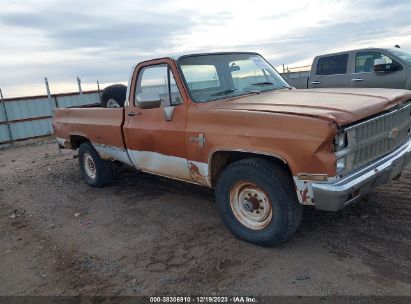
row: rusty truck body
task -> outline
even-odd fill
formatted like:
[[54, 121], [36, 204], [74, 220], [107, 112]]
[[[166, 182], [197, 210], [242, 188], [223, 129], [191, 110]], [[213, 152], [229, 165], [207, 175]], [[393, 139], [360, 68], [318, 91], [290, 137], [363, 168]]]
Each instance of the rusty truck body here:
[[112, 178], [112, 161], [119, 161], [142, 171], [216, 189], [217, 206], [224, 222], [238, 238], [264, 246], [278, 245], [290, 238], [300, 224], [304, 205], [312, 205], [321, 210], [336, 211], [359, 200], [375, 187], [400, 176], [402, 170], [411, 159], [411, 91], [388, 89], [315, 89], [299, 90], [291, 88], [265, 59], [257, 53], [212, 53], [187, 55], [176, 58], [162, 58], [141, 62], [132, 69], [124, 107], [114, 108], [94, 107], [56, 109], [52, 124], [60, 147], [79, 150], [79, 163], [82, 174], [88, 184], [99, 187], [109, 184]]

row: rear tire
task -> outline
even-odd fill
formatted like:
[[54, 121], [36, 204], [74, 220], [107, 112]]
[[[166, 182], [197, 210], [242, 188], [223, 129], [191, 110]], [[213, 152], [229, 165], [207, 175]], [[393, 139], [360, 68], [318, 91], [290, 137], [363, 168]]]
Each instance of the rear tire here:
[[249, 158], [231, 164], [222, 172], [217, 182], [216, 191], [216, 199], [219, 212], [225, 224], [236, 237], [248, 242], [263, 246], [274, 246], [285, 242], [293, 235], [300, 225], [303, 214], [303, 207], [298, 201], [291, 177], [283, 168], [268, 160], [256, 158]]
[[79, 160], [80, 170], [83, 177], [88, 185], [95, 187], [102, 187], [107, 185], [111, 183], [113, 178], [113, 171], [112, 162], [104, 160], [100, 157], [98, 153], [94, 148], [89, 142], [85, 142], [80, 145], [79, 150]]
[[106, 107], [110, 108], [117, 107], [123, 107], [126, 99], [127, 86], [120, 84], [115, 84], [107, 87], [102, 91], [101, 100], [102, 107]]

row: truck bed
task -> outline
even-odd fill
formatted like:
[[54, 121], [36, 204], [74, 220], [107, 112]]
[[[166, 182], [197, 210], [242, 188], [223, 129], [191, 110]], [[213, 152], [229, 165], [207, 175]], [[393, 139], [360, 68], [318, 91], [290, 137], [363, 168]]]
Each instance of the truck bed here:
[[308, 84], [309, 79], [310, 71], [303, 71], [305, 72], [300, 72], [282, 73], [280, 74], [289, 85], [298, 89], [306, 89], [309, 87]]
[[124, 108], [80, 107], [82, 108], [59, 108], [55, 110], [53, 124], [55, 132], [59, 138], [69, 141], [71, 136], [81, 136], [87, 138], [92, 142], [117, 147], [125, 148], [125, 144], [123, 140], [122, 129], [124, 118]]

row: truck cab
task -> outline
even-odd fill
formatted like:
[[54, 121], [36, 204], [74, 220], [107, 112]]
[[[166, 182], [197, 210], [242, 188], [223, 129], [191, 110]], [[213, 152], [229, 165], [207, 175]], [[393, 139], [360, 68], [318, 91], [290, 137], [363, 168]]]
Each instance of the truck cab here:
[[375, 88], [411, 89], [411, 52], [406, 51], [399, 48], [367, 48], [317, 56], [313, 61], [309, 77], [305, 77], [305, 81], [301, 81], [301, 77], [294, 78], [285, 73], [284, 76], [289, 84], [297, 88], [327, 88], [332, 87]]

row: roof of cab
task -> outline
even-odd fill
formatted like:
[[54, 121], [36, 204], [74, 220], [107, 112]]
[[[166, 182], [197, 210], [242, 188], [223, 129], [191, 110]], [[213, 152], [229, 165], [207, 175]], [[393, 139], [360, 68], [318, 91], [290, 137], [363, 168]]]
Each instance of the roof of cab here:
[[197, 53], [181, 54], [165, 56], [161, 56], [153, 58], [148, 58], [141, 61], [142, 62], [155, 60], [167, 58], [177, 61], [182, 58], [188, 57], [199, 56], [218, 55], [237, 54], [243, 54], [258, 55], [262, 56], [259, 53], [255, 52], [243, 51], [245, 52], [234, 51], [230, 51], [232, 52], [215, 52]]
[[356, 49], [346, 50], [335, 52], [322, 54], [315, 56], [315, 58], [320, 57], [336, 55], [353, 52], [364, 51], [377, 51], [381, 50], [388, 51], [393, 48], [383, 48], [369, 47], [367, 48], [362, 48]]

